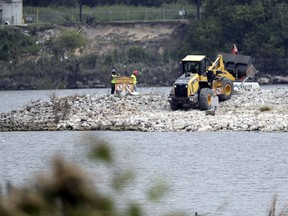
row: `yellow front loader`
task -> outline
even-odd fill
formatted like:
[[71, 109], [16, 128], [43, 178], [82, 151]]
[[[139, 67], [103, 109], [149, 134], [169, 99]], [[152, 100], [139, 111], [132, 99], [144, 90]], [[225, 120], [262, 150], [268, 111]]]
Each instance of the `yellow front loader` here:
[[224, 101], [229, 99], [232, 97], [233, 89], [233, 81], [235, 81], [235, 77], [230, 72], [226, 70], [222, 55], [219, 55], [216, 60], [212, 63], [206, 56], [202, 55], [188, 55], [180, 62], [180, 72], [182, 75], [174, 82], [173, 87], [169, 95], [168, 101], [172, 110], [194, 108], [198, 108], [201, 110], [208, 110], [212, 108], [212, 96], [218, 96], [220, 101]]

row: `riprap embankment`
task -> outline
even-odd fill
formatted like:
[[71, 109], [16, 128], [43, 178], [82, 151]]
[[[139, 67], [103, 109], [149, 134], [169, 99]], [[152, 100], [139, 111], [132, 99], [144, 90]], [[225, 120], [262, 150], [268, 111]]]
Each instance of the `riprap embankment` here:
[[206, 115], [204, 111], [190, 109], [186, 110], [171, 111], [166, 95], [162, 94], [141, 94], [137, 96], [129, 96], [122, 97], [111, 95], [92, 95], [61, 97], [54, 97], [47, 101], [35, 101], [10, 112], [2, 113], [0, 121], [0, 131], [28, 131], [51, 130], [105, 130], [124, 131], [128, 130], [139, 131], [192, 131], [283, 131], [288, 132], [288, 88], [275, 89], [246, 92], [239, 92], [233, 96], [231, 100], [221, 103], [214, 116], [212, 115]]

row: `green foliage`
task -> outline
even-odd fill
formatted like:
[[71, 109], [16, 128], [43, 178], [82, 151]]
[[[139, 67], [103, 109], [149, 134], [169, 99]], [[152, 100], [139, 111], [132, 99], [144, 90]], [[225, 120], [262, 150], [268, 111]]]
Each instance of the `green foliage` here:
[[75, 7], [77, 6], [79, 2], [76, 0], [61, 0], [63, 1], [55, 0], [43, 0], [39, 1], [35, 0], [23, 0], [23, 4], [27, 5], [36, 6], [45, 6], [43, 7], [52, 6], [57, 6], [62, 5], [68, 7]]
[[55, 42], [58, 43], [59, 46], [61, 46], [68, 51], [72, 51], [76, 49], [77, 48], [85, 46], [85, 40], [83, 36], [74, 30], [70, 30], [63, 32], [63, 34], [59, 37], [57, 38]]
[[135, 173], [131, 171], [124, 171], [124, 172], [116, 174], [113, 179], [112, 182], [112, 186], [115, 190], [120, 191], [122, 191], [126, 185], [127, 186], [133, 179], [134, 181], [135, 175]]
[[90, 158], [91, 158], [95, 160], [99, 160], [108, 163], [112, 163], [112, 158], [111, 151], [109, 147], [106, 143], [99, 142], [99, 144], [94, 146], [90, 154]]
[[17, 28], [0, 28], [0, 60], [5, 61], [13, 61], [18, 60], [21, 56], [22, 55], [28, 53], [31, 55], [35, 55], [36, 54], [40, 51], [41, 47], [40, 46], [36, 44], [36, 40], [32, 37], [26, 35], [22, 33], [21, 29]]
[[[135, 67], [142, 72], [139, 78], [139, 84], [156, 85], [170, 85], [178, 75], [178, 61], [188, 54], [203, 54], [214, 60], [218, 52], [230, 52], [232, 43], [236, 43], [240, 54], [252, 56], [253, 64], [261, 74], [280, 75], [287, 75], [288, 60], [288, 52], [286, 48], [288, 43], [288, 3], [278, 0], [261, 1], [255, 0], [251, 1], [217, 0], [203, 0], [201, 8], [201, 20], [195, 20], [192, 15], [189, 27], [175, 37], [179, 41], [173, 41], [155, 51], [145, 47], [142, 43], [130, 45], [127, 39], [114, 38], [111, 42], [118, 48], [106, 54], [98, 54], [95, 49], [95, 53], [79, 57], [74, 54], [81, 52], [85, 47], [86, 43], [81, 31], [66, 31], [61, 35], [53, 37], [42, 45], [36, 45], [36, 37], [39, 30], [43, 31], [52, 28], [54, 24], [43, 25], [33, 24], [25, 28], [25, 35], [20, 28], [10, 26], [0, 29], [0, 61], [11, 62], [9, 65], [2, 62], [0, 75], [2, 80], [1, 88], [7, 87], [15, 89], [62, 88], [68, 87], [76, 88], [79, 81], [87, 85], [91, 83], [104, 84], [109, 87], [111, 69], [115, 68], [121, 75], [125, 73], [130, 74]], [[100, 14], [104, 11], [110, 11], [113, 17], [116, 13], [120, 13], [119, 17], [127, 18], [127, 10], [131, 18], [141, 10], [145, 11], [147, 7], [130, 2], [126, 5], [117, 1], [115, 5], [92, 2], [93, 8], [85, 1], [82, 12], [91, 15]], [[71, 2], [71, 7], [60, 6], [56, 1], [52, 1], [53, 7], [28, 7], [25, 3], [24, 11], [25, 15], [40, 13], [58, 15], [50, 17], [59, 17], [63, 12], [69, 21], [77, 22], [79, 10], [78, 5]], [[162, 12], [181, 8], [195, 11], [195, 1], [188, 1], [184, 0], [176, 3], [172, 1], [162, 2], [160, 7], [155, 7], [159, 2], [152, 3], [148, 10], [153, 10]], [[46, 1], [39, 3], [29, 1], [29, 5], [45, 6], [51, 4]], [[30, 56], [41, 54], [36, 60]], [[48, 49], [51, 55], [43, 55]], [[27, 30], [32, 37], [28, 36]], [[21, 80], [26, 82], [21, 84]], [[40, 53], [41, 48], [44, 52]], [[63, 56], [68, 57], [64, 60]]]
[[99, 57], [95, 54], [89, 54], [91, 55], [86, 55], [82, 57], [81, 56], [81, 61], [86, 69], [92, 69], [96, 67], [97, 63]]
[[130, 204], [125, 214], [125, 215], [130, 216], [141, 216], [143, 215], [143, 211], [140, 205], [135, 203], [131, 203], [133, 204]]
[[56, 57], [57, 56], [63, 56], [66, 54], [74, 55], [74, 50], [75, 52], [76, 48], [82, 48], [86, 45], [86, 41], [84, 37], [78, 32], [74, 30], [65, 30], [60, 36], [56, 36], [52, 37], [48, 43], [47, 43], [50, 48]]
[[216, 52], [215, 48], [221, 46], [222, 29], [220, 25], [214, 24], [216, 23], [212, 20], [205, 20], [191, 24], [187, 32], [186, 39], [185, 41], [187, 41], [187, 46], [185, 46], [181, 47], [181, 53], [183, 53], [181, 57], [182, 58], [188, 54], [186, 53], [193, 54], [199, 54], [203, 53], [207, 55], [212, 59], [213, 59], [216, 54]]
[[149, 199], [154, 202], [159, 202], [160, 199], [164, 197], [163, 196], [167, 193], [169, 188], [165, 181], [156, 181], [156, 183], [154, 183], [148, 192]]
[[[240, 54], [252, 56], [255, 60], [256, 64], [254, 64], [261, 73], [276, 74], [287, 74], [282, 63], [288, 58], [288, 52], [286, 48], [288, 40], [287, 30], [288, 12], [288, 4], [280, 0], [266, 1], [260, 1], [256, 0], [250, 1], [214, 0], [207, 0], [202, 2], [203, 7], [202, 19], [197, 22], [191, 22], [190, 27], [186, 35], [187, 36], [184, 42], [185, 46], [181, 48], [179, 53], [201, 53], [207, 55], [213, 60], [218, 52], [230, 52], [232, 44], [236, 43]], [[271, 59], [272, 64], [268, 64], [267, 59]]]
[[130, 59], [133, 63], [143, 61], [143, 60], [145, 61], [147, 55], [146, 55], [145, 51], [142, 47], [138, 47], [134, 46], [128, 49], [128, 55], [129, 61]]

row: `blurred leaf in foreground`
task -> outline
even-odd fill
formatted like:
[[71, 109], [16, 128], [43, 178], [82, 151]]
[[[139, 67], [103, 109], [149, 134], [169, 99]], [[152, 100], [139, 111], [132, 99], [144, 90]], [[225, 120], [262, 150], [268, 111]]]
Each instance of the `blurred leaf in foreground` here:
[[132, 171], [126, 171], [115, 175], [112, 181], [112, 186], [115, 190], [119, 191], [123, 189], [126, 186], [133, 180], [135, 179], [135, 173]]
[[93, 147], [92, 148], [90, 154], [89, 153], [90, 158], [111, 164], [113, 161], [111, 151], [109, 145], [103, 142], [100, 142]]
[[166, 182], [162, 180], [159, 180], [155, 182], [153, 186], [149, 189], [148, 194], [148, 198], [153, 202], [157, 202], [168, 192], [169, 188]]

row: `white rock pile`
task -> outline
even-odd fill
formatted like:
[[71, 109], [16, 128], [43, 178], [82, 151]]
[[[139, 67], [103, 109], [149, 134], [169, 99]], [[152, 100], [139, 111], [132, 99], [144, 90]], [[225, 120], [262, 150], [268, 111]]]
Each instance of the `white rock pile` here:
[[144, 94], [136, 96], [129, 96], [122, 97], [111, 95], [96, 95], [74, 96], [59, 98], [55, 98], [50, 101], [38, 101], [32, 102], [21, 108], [10, 112], [1, 114], [0, 125], [0, 131], [24, 131], [31, 130], [35, 131], [44, 130], [102, 130], [125, 131], [129, 130], [136, 131], [156, 131], [161, 132], [172, 131], [176, 132], [183, 131], [251, 131], [288, 132], [288, 88], [278, 88], [280, 89], [262, 90], [247, 92], [239, 92], [233, 96], [230, 100], [221, 103], [214, 115], [206, 115], [206, 112], [194, 109], [172, 111], [168, 102], [167, 95], [161, 94]]

